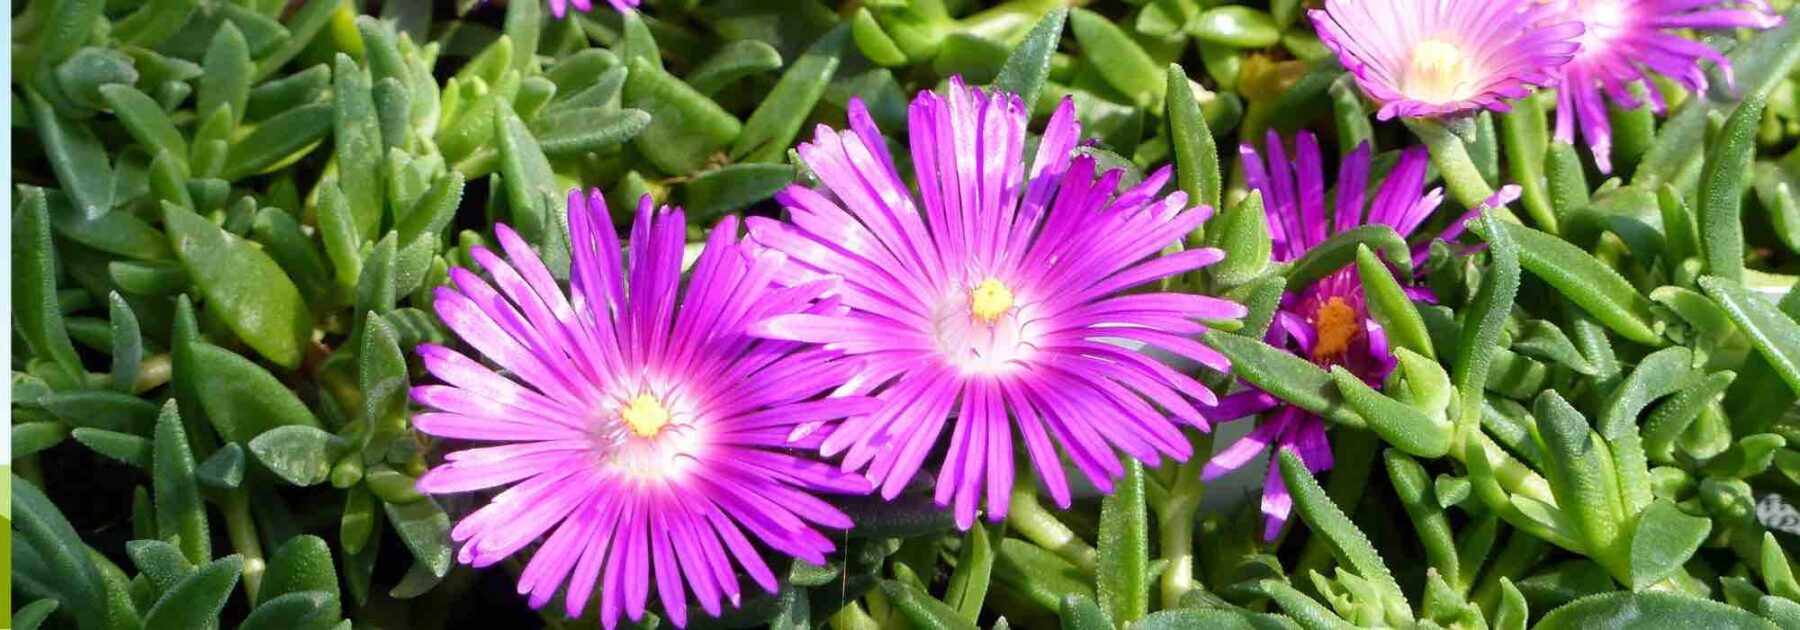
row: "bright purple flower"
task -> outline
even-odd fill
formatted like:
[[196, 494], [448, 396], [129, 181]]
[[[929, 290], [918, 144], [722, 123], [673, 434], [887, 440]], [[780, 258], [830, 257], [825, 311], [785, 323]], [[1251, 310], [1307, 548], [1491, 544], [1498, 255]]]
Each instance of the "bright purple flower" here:
[[1579, 21], [1587, 28], [1578, 40], [1582, 47], [1570, 62], [1559, 69], [1556, 138], [1572, 144], [1578, 130], [1588, 140], [1597, 165], [1603, 172], [1610, 172], [1611, 131], [1606, 104], [1606, 96], [1628, 109], [1642, 106], [1642, 100], [1629, 88], [1633, 84], [1642, 85], [1654, 112], [1663, 113], [1666, 104], [1659, 91], [1645, 82], [1653, 73], [1665, 76], [1694, 92], [1704, 91], [1709, 83], [1700, 62], [1708, 59], [1718, 66], [1729, 85], [1733, 79], [1729, 59], [1710, 46], [1673, 32], [1680, 29], [1773, 28], [1783, 21], [1764, 0], [1561, 0], [1564, 19]]
[[[580, 12], [587, 12], [593, 9], [593, 0], [548, 0], [553, 16], [560, 19], [566, 15], [568, 9], [571, 5]], [[622, 13], [630, 11], [641, 4], [641, 0], [606, 0], [614, 9]]]
[[[1371, 148], [1365, 143], [1343, 159], [1338, 175], [1335, 202], [1327, 216], [1327, 196], [1319, 145], [1312, 133], [1301, 131], [1295, 139], [1296, 154], [1290, 162], [1278, 135], [1271, 131], [1265, 144], [1270, 155], [1266, 162], [1247, 144], [1240, 149], [1248, 186], [1262, 194], [1269, 221], [1274, 260], [1286, 262], [1300, 257], [1335, 233], [1366, 225], [1388, 225], [1404, 238], [1413, 235], [1444, 201], [1441, 188], [1424, 191], [1429, 158], [1424, 146], [1405, 148], [1369, 204], [1364, 201], [1372, 163]], [[1369, 315], [1362, 286], [1354, 267], [1345, 267], [1286, 297], [1264, 341], [1278, 348], [1287, 348], [1322, 366], [1340, 365], [1376, 387], [1396, 365], [1384, 331]], [[1226, 396], [1213, 411], [1216, 418], [1228, 420], [1274, 410], [1245, 437], [1214, 454], [1203, 469], [1202, 480], [1210, 481], [1242, 466], [1264, 449], [1292, 449], [1313, 474], [1332, 468], [1333, 460], [1322, 419], [1298, 407], [1284, 406], [1272, 395], [1255, 389]], [[1266, 517], [1265, 538], [1274, 539], [1290, 514], [1292, 502], [1273, 456], [1268, 469], [1261, 506]], [[1508, 204], [1518, 196], [1517, 186], [1506, 186], [1482, 207]], [[1452, 223], [1437, 238], [1454, 239], [1476, 213], [1472, 211]], [[1415, 252], [1415, 260], [1424, 258], [1423, 244]]]
[[1324, 8], [1308, 12], [1322, 41], [1354, 75], [1364, 92], [1381, 105], [1378, 118], [1448, 116], [1482, 110], [1507, 111], [1504, 99], [1524, 97], [1531, 87], [1551, 82], [1551, 70], [1567, 61], [1576, 51], [1575, 37], [1582, 33], [1579, 23], [1544, 24], [1556, 11], [1536, 0], [1326, 0]]
[[778, 583], [753, 542], [819, 564], [834, 544], [816, 528], [850, 528], [850, 519], [811, 492], [868, 492], [868, 481], [788, 450], [815, 447], [818, 440], [789, 442], [797, 426], [868, 412], [875, 401], [861, 397], [822, 397], [859, 369], [857, 363], [820, 348], [748, 336], [749, 325], [772, 314], [825, 313], [832, 307], [813, 303], [831, 282], [775, 286], [786, 257], [739, 243], [735, 219], [726, 218], [713, 229], [684, 289], [681, 280], [686, 224], [680, 209], [653, 211], [645, 196], [629, 239], [629, 264], [622, 268], [620, 243], [600, 193], [571, 191], [568, 204], [573, 258], [569, 298], [527, 244], [504, 224], [495, 231], [509, 262], [482, 247], [472, 252], [493, 283], [464, 268], [450, 271], [455, 288], [438, 288], [434, 308], [446, 325], [503, 373], [445, 347], [420, 346], [426, 369], [444, 383], [414, 388], [413, 399], [432, 410], [413, 419], [418, 430], [443, 439], [493, 443], [452, 451], [417, 483], [421, 491], [438, 495], [508, 487], [453, 528], [461, 563], [488, 566], [543, 539], [521, 575], [518, 590], [539, 608], [567, 583], [566, 611], [577, 617], [599, 586], [601, 619], [610, 629], [624, 613], [639, 620], [653, 584], [668, 619], [685, 624], [689, 590], [709, 616], [721, 613], [721, 599], [740, 604], [738, 569], [773, 593]]
[[1211, 405], [1216, 396], [1196, 381], [1133, 348], [1144, 344], [1161, 347], [1223, 371], [1226, 358], [1192, 339], [1206, 328], [1197, 320], [1241, 318], [1242, 306], [1213, 297], [1163, 292], [1125, 293], [1133, 287], [1216, 263], [1224, 253], [1210, 248], [1158, 255], [1209, 218], [1211, 208], [1190, 208], [1182, 192], [1159, 196], [1171, 173], [1166, 167], [1119, 195], [1120, 170], [1097, 176], [1093, 157], [1073, 154], [1081, 133], [1069, 99], [1057, 107], [1031, 161], [1023, 160], [1028, 110], [1017, 95], [971, 89], [955, 78], [944, 95], [923, 91], [908, 112], [912, 161], [920, 191], [909, 192], [864, 104], [852, 101], [847, 132], [820, 127], [813, 142], [798, 147], [801, 158], [822, 183], [821, 189], [793, 186], [777, 196], [791, 212], [791, 223], [749, 218], [750, 235], [816, 272], [843, 278], [836, 294], [850, 312], [840, 317], [789, 315], [766, 320], [758, 334], [817, 343], [867, 361], [849, 389], [876, 394], [881, 410], [833, 426], [821, 449], [828, 456], [844, 453], [844, 469], [864, 471], [892, 499], [913, 478], [948, 427], [951, 441], [937, 477], [935, 500], [942, 506], [954, 501], [958, 525], [970, 527], [985, 483], [986, 515], [996, 522], [1006, 515], [1013, 478], [1015, 429], [1056, 504], [1067, 508], [1071, 498], [1057, 448], [1104, 492], [1124, 473], [1116, 449], [1145, 462], [1191, 456], [1191, 446], [1169, 415], [1205, 430], [1207, 422], [1192, 400]]

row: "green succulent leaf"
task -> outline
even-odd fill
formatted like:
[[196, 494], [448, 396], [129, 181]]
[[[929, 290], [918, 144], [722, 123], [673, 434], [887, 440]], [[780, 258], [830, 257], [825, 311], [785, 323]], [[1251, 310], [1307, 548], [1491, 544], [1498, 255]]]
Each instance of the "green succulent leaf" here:
[[135, 466], [147, 470], [151, 469], [153, 460], [151, 440], [137, 435], [87, 427], [82, 427], [66, 432], [83, 445], [94, 451], [117, 461]]
[[244, 561], [241, 556], [233, 555], [206, 564], [180, 580], [151, 607], [144, 618], [144, 629], [149, 630], [178, 630], [202, 627], [213, 622], [237, 583], [243, 569]]
[[1698, 214], [1698, 225], [1708, 273], [1727, 280], [1740, 280], [1743, 274], [1744, 235], [1741, 220], [1741, 206], [1755, 149], [1755, 137], [1766, 101], [1762, 95], [1753, 95], [1740, 104], [1728, 119], [1719, 139], [1709, 149], [1701, 175]]
[[1366, 426], [1366, 421], [1345, 402], [1330, 374], [1305, 359], [1273, 347], [1261, 341], [1229, 333], [1210, 331], [1202, 338], [1204, 342], [1231, 359], [1234, 374], [1257, 387], [1273, 394], [1285, 401], [1342, 424], [1358, 428]]
[[189, 561], [195, 564], [205, 563], [211, 559], [210, 537], [205, 506], [201, 499], [195, 471], [196, 466], [175, 402], [165, 404], [157, 421], [153, 446], [152, 476], [157, 518], [157, 530], [159, 538], [175, 541]]
[[1089, 10], [1077, 8], [1071, 11], [1069, 18], [1074, 38], [1092, 58], [1108, 59], [1108, 63], [1098, 65], [1095, 69], [1107, 84], [1130, 98], [1140, 106], [1149, 106], [1161, 102], [1165, 83], [1157, 80], [1156, 64], [1148, 54], [1120, 28], [1107, 18]]
[[1032, 28], [1007, 58], [992, 85], [995, 90], [1019, 95], [1027, 108], [1033, 107], [1037, 102], [1052, 67], [1053, 56], [1061, 39], [1068, 16], [1067, 8], [1059, 5], [1046, 14]]
[[242, 444], [250, 441], [268, 430], [284, 426], [319, 427], [319, 422], [312, 412], [289, 390], [269, 372], [238, 354], [209, 344], [197, 344], [190, 349], [195, 363], [191, 373], [176, 377], [192, 383], [206, 418], [225, 440]]
[[[75, 529], [51, 500], [33, 484], [16, 475], [11, 478], [12, 508], [12, 521], [22, 549], [30, 548], [30, 557], [37, 559], [37, 564], [16, 566], [14, 577], [21, 582], [32, 581], [40, 583], [49, 591], [44, 595], [54, 597], [59, 603], [57, 607], [68, 611], [82, 627], [100, 628], [105, 626], [104, 589], [100, 575]], [[15, 549], [15, 555], [26, 555]]]
[[1102, 501], [1098, 549], [1101, 557], [1097, 592], [1099, 604], [1115, 624], [1128, 624], [1149, 612], [1149, 535], [1147, 509], [1145, 501], [1145, 471], [1140, 463], [1131, 462], [1125, 465], [1125, 476], [1115, 485], [1114, 493]]
[[247, 109], [253, 70], [248, 43], [236, 24], [225, 20], [215, 32], [206, 50], [202, 63], [203, 72], [196, 93], [196, 113], [203, 118], [214, 115], [221, 108], [229, 108], [233, 127], [240, 120]]
[[1774, 624], [1749, 612], [1717, 602], [1674, 593], [1650, 591], [1634, 593], [1625, 592], [1594, 595], [1582, 598], [1551, 611], [1542, 618], [1536, 628], [1547, 630], [1558, 630], [1600, 627], [1660, 628], [1709, 627], [1722, 624], [1737, 628], [1775, 628]]
[[743, 130], [743, 123], [701, 92], [641, 59], [631, 59], [623, 93], [624, 106], [650, 113], [652, 123], [635, 137], [634, 144], [652, 164], [666, 173], [686, 174], [695, 172], [714, 155], [727, 149]]
[[1434, 348], [1422, 317], [1387, 264], [1381, 261], [1367, 246], [1359, 245], [1356, 254], [1356, 269], [1363, 286], [1370, 316], [1380, 324], [1394, 347], [1407, 349], [1427, 359], [1435, 359]]
[[1484, 214], [1472, 224], [1489, 243], [1490, 267], [1467, 311], [1464, 325], [1459, 336], [1452, 378], [1459, 392], [1460, 409], [1454, 420], [1461, 433], [1471, 429], [1478, 423], [1480, 403], [1491, 365], [1500, 348], [1498, 342], [1518, 290], [1521, 257], [1519, 244], [1512, 238], [1512, 231], [1496, 227], [1502, 224], [1493, 214]]
[[43, 189], [27, 187], [22, 189], [22, 202], [13, 215], [13, 247], [12, 251], [14, 316], [16, 329], [34, 357], [54, 362], [68, 379], [77, 380], [84, 378], [85, 371], [68, 335], [62, 311], [56, 301], [57, 287], [57, 259], [51, 235]]
[[347, 448], [341, 439], [316, 427], [304, 425], [289, 425], [267, 430], [249, 441], [249, 448], [261, 464], [283, 480], [297, 486], [309, 486], [324, 482], [329, 476], [332, 466]]
[[1370, 581], [1381, 600], [1380, 605], [1390, 623], [1402, 624], [1411, 622], [1413, 618], [1407, 599], [1387, 567], [1368, 539], [1327, 495], [1298, 456], [1290, 450], [1283, 450], [1279, 456], [1280, 473], [1292, 494], [1296, 510], [1314, 533], [1323, 538], [1334, 556], [1363, 579]]
[[695, 218], [709, 218], [741, 210], [767, 199], [792, 183], [796, 175], [795, 167], [784, 164], [754, 164], [731, 165], [696, 176], [685, 188], [686, 208]]
[[259, 597], [264, 601], [258, 608], [268, 607], [278, 598], [286, 595], [313, 593], [322, 594], [330, 599], [309, 596], [324, 613], [326, 617], [336, 617], [340, 592], [330, 549], [325, 541], [315, 536], [301, 534], [282, 544], [270, 558], [261, 583]]
[[954, 609], [940, 601], [921, 591], [916, 587], [897, 580], [882, 580], [879, 584], [880, 591], [889, 599], [890, 603], [913, 627], [928, 630], [975, 629], [974, 624], [959, 617]]
[[1705, 517], [1686, 514], [1666, 499], [1654, 502], [1638, 517], [1631, 539], [1631, 561], [1632, 589], [1642, 590], [1672, 575], [1695, 553], [1711, 531], [1712, 521]]
[[1755, 295], [1734, 281], [1709, 276], [1700, 278], [1699, 283], [1705, 293], [1719, 303], [1739, 328], [1748, 335], [1757, 351], [1795, 392], [1800, 392], [1800, 324], [1765, 299]]
[[264, 252], [191, 211], [165, 203], [163, 207], [164, 226], [168, 230], [171, 245], [206, 302], [210, 311], [218, 315], [235, 334], [259, 353], [280, 366], [292, 368], [299, 364], [303, 345], [311, 329], [310, 316], [297, 288], [278, 264]]
[[447, 574], [452, 557], [449, 534], [450, 527], [449, 518], [435, 500], [427, 499], [402, 505], [383, 503], [388, 520], [392, 521], [401, 539], [417, 560], [436, 576], [441, 577]]
[[848, 38], [848, 29], [840, 26], [824, 36], [793, 62], [773, 88], [744, 122], [741, 133], [737, 134], [728, 153], [733, 160], [747, 162], [776, 162], [784, 159], [790, 146], [835, 74]]
[[1517, 244], [1520, 265], [1555, 288], [1613, 331], [1633, 341], [1657, 347], [1663, 343], [1660, 333], [1651, 323], [1650, 301], [1619, 274], [1590, 255], [1571, 244], [1548, 234], [1519, 225], [1501, 222], [1500, 226], [1508, 232], [1508, 237]]
[[1389, 226], [1376, 224], [1363, 226], [1335, 233], [1291, 263], [1286, 271], [1289, 287], [1304, 288], [1353, 262], [1360, 248], [1377, 249], [1384, 253], [1388, 262], [1397, 267], [1397, 277], [1411, 277], [1413, 273], [1411, 251], [1405, 240]]

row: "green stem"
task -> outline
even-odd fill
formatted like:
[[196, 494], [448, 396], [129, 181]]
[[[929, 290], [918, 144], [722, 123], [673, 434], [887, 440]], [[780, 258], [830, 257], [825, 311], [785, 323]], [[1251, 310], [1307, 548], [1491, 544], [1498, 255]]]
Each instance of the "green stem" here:
[[[1463, 141], [1452, 132], [1437, 122], [1423, 119], [1404, 119], [1405, 125], [1427, 145], [1433, 163], [1441, 173], [1445, 184], [1451, 194], [1464, 208], [1476, 208], [1493, 195], [1495, 190], [1482, 176], [1471, 158]], [[1498, 208], [1502, 218], [1518, 223], [1517, 218], [1504, 208]]]
[[1198, 509], [1203, 499], [1205, 486], [1200, 480], [1200, 472], [1205, 461], [1212, 451], [1213, 434], [1202, 434], [1193, 440], [1195, 453], [1188, 461], [1174, 467], [1174, 478], [1166, 499], [1157, 506], [1159, 545], [1162, 557], [1168, 563], [1161, 577], [1161, 605], [1163, 609], [1175, 609], [1183, 595], [1199, 586], [1195, 574], [1193, 535]]
[[1034, 477], [1021, 476], [1014, 486], [1010, 499], [1010, 513], [1007, 519], [1010, 528], [1022, 535], [1025, 539], [1057, 554], [1089, 574], [1097, 572], [1099, 557], [1098, 551], [1080, 538], [1038, 502]]
[[241, 487], [225, 494], [220, 506], [226, 523], [228, 537], [234, 549], [244, 560], [242, 574], [249, 602], [253, 608], [258, 600], [260, 581], [265, 569], [265, 561], [253, 518], [250, 512], [247, 491]]
[[[1546, 479], [1528, 466], [1508, 454], [1504, 449], [1484, 433], [1478, 433], [1477, 438], [1500, 485], [1510, 494], [1520, 494], [1553, 505], [1557, 504]], [[1457, 448], [1453, 446], [1451, 454], [1460, 462], [1466, 463], [1466, 448]]]

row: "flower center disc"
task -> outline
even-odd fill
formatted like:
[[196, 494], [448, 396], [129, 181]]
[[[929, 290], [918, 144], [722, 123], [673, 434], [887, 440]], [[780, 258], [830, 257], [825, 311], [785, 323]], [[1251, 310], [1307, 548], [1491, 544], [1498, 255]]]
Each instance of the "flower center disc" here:
[[1584, 26], [1584, 32], [1577, 40], [1581, 46], [1576, 59], [1588, 58], [1592, 55], [1597, 55], [1609, 50], [1614, 41], [1624, 30], [1627, 24], [1628, 7], [1619, 6], [1619, 2], [1600, 0], [1588, 0], [1577, 3], [1575, 15]]
[[1360, 331], [1355, 310], [1346, 301], [1339, 297], [1332, 297], [1316, 311], [1313, 322], [1317, 338], [1313, 353], [1315, 361], [1327, 361], [1340, 358], [1347, 353], [1351, 342]]
[[657, 436], [671, 418], [669, 411], [658, 398], [648, 393], [643, 393], [631, 401], [621, 413], [622, 420], [636, 435], [647, 438]]
[[1459, 99], [1471, 70], [1471, 59], [1458, 47], [1442, 40], [1430, 39], [1417, 44], [1413, 49], [1410, 64], [1406, 72], [1404, 83], [1408, 96], [1428, 103], [1445, 103]]
[[997, 279], [989, 277], [972, 289], [970, 299], [970, 311], [973, 318], [983, 323], [990, 324], [994, 323], [1014, 305], [1014, 295], [1006, 285]]

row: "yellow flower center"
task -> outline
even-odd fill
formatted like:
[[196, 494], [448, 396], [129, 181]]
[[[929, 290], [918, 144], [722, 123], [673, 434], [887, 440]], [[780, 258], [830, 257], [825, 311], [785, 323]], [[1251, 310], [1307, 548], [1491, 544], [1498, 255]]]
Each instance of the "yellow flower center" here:
[[988, 278], [980, 283], [972, 290], [970, 298], [970, 312], [975, 319], [984, 323], [993, 324], [1014, 305], [1014, 296], [1010, 289], [998, 279]]
[[1360, 330], [1355, 310], [1340, 297], [1331, 297], [1315, 312], [1313, 323], [1317, 337], [1313, 353], [1314, 361], [1328, 361], [1340, 358], [1348, 352], [1350, 343]]
[[647, 438], [656, 436], [671, 418], [670, 413], [658, 398], [648, 393], [643, 393], [629, 403], [621, 414], [622, 420], [638, 436]]
[[1404, 92], [1411, 98], [1430, 103], [1443, 103], [1461, 99], [1473, 67], [1470, 58], [1457, 46], [1442, 40], [1430, 39], [1417, 44], [1412, 51], [1411, 61], [1404, 78]]

